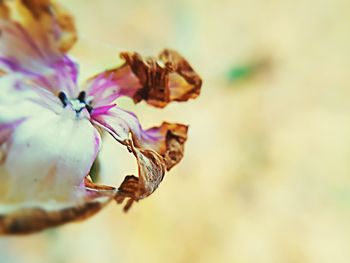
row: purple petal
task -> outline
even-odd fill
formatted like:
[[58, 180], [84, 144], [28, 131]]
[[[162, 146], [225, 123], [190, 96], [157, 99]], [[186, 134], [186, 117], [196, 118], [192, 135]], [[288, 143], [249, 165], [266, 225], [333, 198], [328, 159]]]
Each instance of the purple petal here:
[[78, 68], [76, 63], [72, 61], [69, 57], [63, 54], [59, 51], [57, 46], [50, 44], [49, 36], [33, 38], [26, 29], [19, 24], [15, 22], [0, 20], [0, 29], [2, 33], [0, 41], [0, 69], [8, 73], [14, 72], [22, 74], [35, 81], [57, 95], [61, 91], [65, 91], [67, 95], [74, 96], [78, 93], [77, 82]]
[[86, 84], [86, 90], [88, 95], [93, 97], [93, 106], [98, 106], [110, 104], [114, 102], [118, 97], [122, 96], [126, 96], [131, 97], [140, 89], [141, 85], [138, 79], [132, 72], [132, 71], [124, 67], [117, 70], [112, 70], [103, 72], [88, 80]]
[[90, 115], [91, 115], [92, 118], [96, 118], [100, 115], [104, 115], [108, 113], [108, 111], [116, 106], [116, 104], [112, 104], [112, 105], [103, 106], [99, 107], [93, 109]]
[[0, 146], [6, 142], [8, 140], [9, 140], [13, 132], [16, 128], [19, 125], [25, 120], [23, 119], [21, 120], [19, 120], [7, 123], [0, 123]]

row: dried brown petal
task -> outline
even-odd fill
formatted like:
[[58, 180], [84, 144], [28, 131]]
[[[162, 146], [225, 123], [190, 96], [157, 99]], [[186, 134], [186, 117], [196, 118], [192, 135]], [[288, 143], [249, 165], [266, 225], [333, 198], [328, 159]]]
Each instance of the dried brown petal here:
[[118, 203], [122, 203], [126, 197], [130, 199], [128, 201], [123, 211], [127, 211], [132, 205], [133, 201], [137, 201], [146, 197], [153, 193], [159, 185], [163, 179], [165, 172], [165, 166], [163, 158], [159, 154], [152, 150], [144, 150], [136, 148], [131, 144], [130, 147], [138, 162], [139, 177], [131, 176], [126, 176], [126, 177], [121, 185], [118, 189], [118, 192], [115, 198]]
[[[184, 148], [184, 144], [187, 138], [188, 126], [180, 124], [173, 124], [164, 122], [161, 126], [151, 128], [147, 130], [143, 130], [135, 115], [119, 110], [116, 106], [108, 112], [95, 117], [96, 124], [101, 126], [117, 140], [124, 145], [134, 154], [137, 159], [139, 170], [139, 177], [131, 176], [127, 176], [119, 188], [116, 199], [119, 204], [127, 197], [131, 198], [125, 207], [125, 211], [129, 209], [133, 201], [137, 201], [146, 197], [153, 193], [163, 179], [165, 170], [169, 170], [179, 162], [183, 158]], [[132, 134], [132, 142], [130, 139], [130, 134]]]
[[5, 5], [4, 0], [0, 0], [0, 18], [7, 19], [9, 18], [9, 10], [7, 6]]
[[92, 200], [79, 205], [61, 209], [63, 210], [50, 211], [40, 208], [23, 208], [17, 211], [7, 214], [0, 214], [0, 235], [9, 234], [27, 234], [43, 230], [47, 228], [53, 227], [74, 221], [85, 219], [93, 215], [103, 208], [111, 199], [105, 198], [101, 200]]
[[85, 200], [80, 200], [76, 205], [72, 205], [59, 209], [50, 209], [50, 210], [38, 207], [26, 208], [22, 208], [9, 213], [0, 214], [0, 235], [4, 235], [27, 234], [40, 231], [49, 228], [61, 225], [67, 223], [86, 219], [94, 215], [109, 203], [116, 196], [116, 189], [113, 187], [94, 184], [88, 176], [84, 181], [86, 188], [86, 193]]
[[144, 132], [157, 136], [159, 140], [148, 142], [138, 141], [134, 135], [134, 144], [129, 142], [129, 148], [133, 153], [137, 159], [139, 170], [139, 178], [132, 175], [127, 176], [119, 188], [115, 199], [118, 203], [122, 203], [126, 198], [130, 198], [124, 207], [124, 211], [128, 211], [134, 201], [140, 200], [152, 194], [157, 188], [163, 179], [165, 174], [165, 170], [169, 170], [183, 158], [184, 146], [187, 136], [188, 126], [180, 124], [173, 124], [164, 122], [160, 127], [154, 127]]
[[166, 49], [160, 53], [158, 57], [143, 58], [141, 55], [135, 52], [124, 52], [119, 55], [126, 62], [117, 68], [111, 69], [91, 77], [87, 82], [87, 93], [94, 97], [102, 98], [109, 103], [122, 95], [130, 97], [137, 103], [143, 100], [153, 106], [162, 108], [172, 101], [186, 101], [197, 97], [200, 93], [202, 83], [201, 79], [186, 60], [180, 54], [173, 50]]
[[21, 0], [22, 4], [31, 12], [34, 18], [39, 19], [42, 15], [43, 13], [47, 13], [49, 12], [50, 0]]
[[[116, 139], [128, 148], [129, 152], [133, 153], [137, 160], [139, 169], [139, 176], [137, 177], [130, 175], [125, 178], [118, 190], [116, 198], [118, 203], [122, 203], [126, 197], [130, 199], [123, 210], [128, 210], [133, 202], [144, 198], [152, 194], [162, 181], [166, 170], [169, 170], [183, 159], [184, 147], [187, 137], [188, 126], [180, 124], [173, 124], [164, 122], [161, 126], [151, 128], [147, 130], [142, 130], [138, 121], [136, 118], [129, 118], [134, 121], [127, 123], [128, 118], [119, 118], [123, 116], [129, 117], [134, 115], [114, 115], [112, 120], [108, 119], [106, 113], [104, 118], [99, 120], [99, 124], [107, 130]], [[108, 114], [117, 113], [115, 108]], [[130, 141], [130, 132], [132, 136]]]
[[108, 196], [114, 196], [116, 192], [116, 188], [112, 186], [100, 185], [93, 182], [90, 176], [87, 176], [84, 180], [84, 184], [86, 188], [87, 189], [91, 190], [95, 190], [97, 194], [97, 196], [105, 195]]
[[69, 13], [69, 12], [56, 2], [48, 0], [21, 0], [17, 2], [18, 4], [17, 9], [20, 13], [22, 22], [24, 24], [26, 29], [38, 38], [42, 37], [53, 36], [55, 44], [59, 50], [61, 52], [65, 53], [73, 46], [77, 39], [77, 35], [73, 17]]
[[167, 170], [169, 170], [178, 163], [180, 162], [183, 157], [184, 151], [184, 144], [187, 139], [188, 126], [181, 124], [175, 124], [164, 122], [161, 126], [148, 129], [145, 133], [153, 134], [160, 138], [156, 141], [152, 142], [138, 142], [135, 137], [135, 144], [139, 147], [147, 148], [151, 149], [155, 151], [163, 157]]
[[195, 98], [199, 95], [202, 82], [202, 80], [189, 64], [180, 54], [173, 50], [166, 49], [156, 58], [142, 58], [137, 52], [127, 52], [121, 53], [121, 57], [127, 62], [123, 67], [129, 66], [133, 72], [139, 79], [143, 87], [136, 92], [133, 97], [135, 103], [145, 100], [148, 103], [156, 107], [165, 107], [170, 101], [186, 101], [191, 98]]
[[67, 10], [66, 10], [61, 6], [57, 4], [53, 4], [52, 6], [51, 13], [55, 18], [60, 28], [59, 48], [62, 53], [66, 53], [73, 46], [77, 40], [77, 34], [73, 17], [71, 16]]

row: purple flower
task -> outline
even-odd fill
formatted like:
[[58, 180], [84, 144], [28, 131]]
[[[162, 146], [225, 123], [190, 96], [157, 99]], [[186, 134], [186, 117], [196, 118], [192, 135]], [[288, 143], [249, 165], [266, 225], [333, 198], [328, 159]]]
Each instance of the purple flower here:
[[[137, 53], [121, 53], [124, 63], [120, 66], [101, 73], [89, 79], [82, 85], [77, 84], [78, 66], [66, 53], [77, 39], [73, 18], [61, 7], [48, 1], [32, 0], [23, 0], [15, 3], [0, 0], [0, 199], [0, 234], [29, 233], [93, 215], [113, 199], [120, 203], [126, 199], [125, 212], [129, 209], [133, 202], [144, 198], [153, 193], [163, 179], [165, 171], [169, 170], [182, 159], [184, 146], [187, 136], [187, 126], [180, 124], [172, 124], [164, 122], [161, 126], [144, 130], [135, 115], [119, 107], [116, 102], [119, 97], [128, 96], [136, 103], [143, 101], [156, 107], [165, 107], [170, 101], [184, 101], [199, 96], [201, 80], [184, 58], [173, 50], [165, 50], [156, 58], [143, 58]], [[119, 188], [94, 184], [89, 175], [90, 169], [98, 154], [102, 141], [99, 133], [104, 129], [117, 141], [126, 147], [137, 159], [139, 170], [139, 176], [127, 176]]]

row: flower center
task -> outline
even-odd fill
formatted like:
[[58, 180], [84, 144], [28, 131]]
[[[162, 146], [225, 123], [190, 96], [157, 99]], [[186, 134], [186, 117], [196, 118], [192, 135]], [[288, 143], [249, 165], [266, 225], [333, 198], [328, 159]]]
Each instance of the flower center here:
[[92, 111], [92, 107], [90, 104], [91, 100], [90, 98], [86, 98], [86, 93], [85, 91], [81, 91], [78, 96], [78, 97], [73, 99], [69, 99], [65, 93], [61, 91], [58, 95], [58, 97], [62, 103], [64, 108], [68, 105], [70, 105], [77, 114], [80, 113], [85, 107], [89, 113]]

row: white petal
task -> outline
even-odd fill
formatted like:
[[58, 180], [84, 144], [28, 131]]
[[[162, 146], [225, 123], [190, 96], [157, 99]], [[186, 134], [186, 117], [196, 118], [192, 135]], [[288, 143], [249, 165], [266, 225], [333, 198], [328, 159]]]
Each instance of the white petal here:
[[57, 96], [54, 95], [50, 92], [20, 75], [16, 74], [7, 75], [0, 78], [0, 122], [10, 121], [13, 119], [27, 117], [40, 114], [43, 107], [58, 113], [62, 112], [62, 105]]
[[77, 119], [74, 114], [70, 109], [65, 110], [60, 115], [45, 109], [41, 109], [40, 116], [30, 117], [17, 127], [12, 135], [12, 141], [8, 142], [5, 161], [0, 170], [0, 178], [2, 185], [0, 192], [0, 199], [11, 202], [41, 200], [46, 200], [50, 199], [66, 201], [74, 197], [75, 188], [80, 185], [83, 179], [88, 173], [99, 149], [100, 143], [100, 137], [97, 131], [87, 119]]

